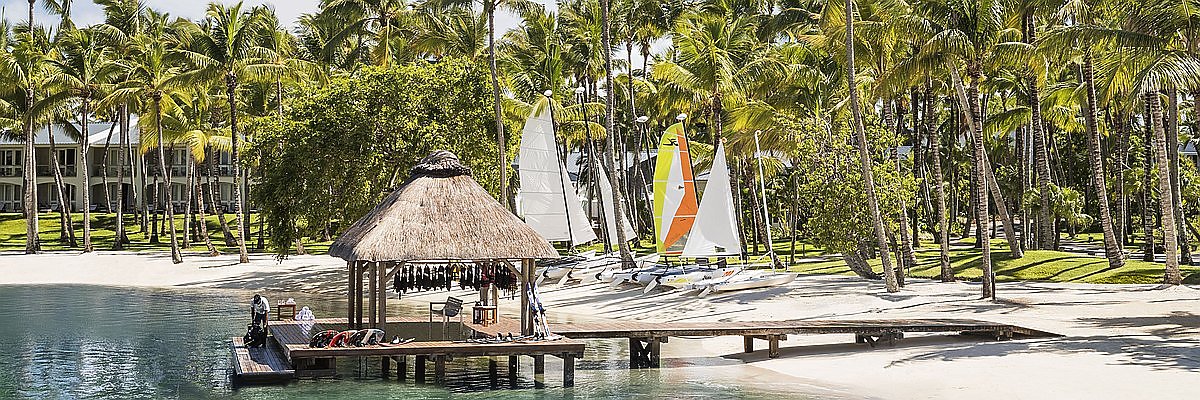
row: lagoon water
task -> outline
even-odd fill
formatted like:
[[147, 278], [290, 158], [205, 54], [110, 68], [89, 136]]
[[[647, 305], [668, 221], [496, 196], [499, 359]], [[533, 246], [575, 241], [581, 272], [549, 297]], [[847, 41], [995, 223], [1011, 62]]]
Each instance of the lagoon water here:
[[[705, 367], [705, 363], [728, 363], [734, 360], [664, 360], [665, 368], [654, 370], [628, 370], [625, 359], [627, 353], [620, 341], [589, 341], [585, 358], [577, 363], [576, 388], [561, 389], [561, 364], [556, 358], [547, 357], [547, 389], [533, 389], [531, 360], [522, 358], [521, 379], [512, 386], [502, 376], [499, 391], [489, 386], [485, 359], [456, 359], [449, 364], [446, 385], [419, 384], [398, 381], [380, 379], [378, 359], [362, 362], [346, 360], [339, 364], [340, 377], [333, 379], [301, 380], [285, 385], [235, 388], [230, 381], [229, 338], [243, 334], [248, 320], [248, 292], [224, 290], [154, 289], [59, 285], [51, 286], [0, 286], [0, 398], [171, 398], [194, 399], [222, 398], [241, 399], [356, 399], [533, 398], [654, 398], [691, 399], [728, 398], [760, 399], [798, 398], [805, 388], [783, 382], [766, 385], [726, 377]], [[310, 296], [293, 296], [315, 310], [318, 317], [335, 315], [346, 306], [333, 298], [313, 302]], [[415, 308], [404, 312], [424, 313]]]

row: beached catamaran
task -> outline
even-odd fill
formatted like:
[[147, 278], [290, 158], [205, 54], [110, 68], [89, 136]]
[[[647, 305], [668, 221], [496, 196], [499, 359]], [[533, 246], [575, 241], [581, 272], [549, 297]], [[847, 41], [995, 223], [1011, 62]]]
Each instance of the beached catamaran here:
[[[520, 201], [519, 210], [526, 223], [549, 241], [569, 242], [572, 247], [598, 239], [591, 221], [579, 200], [576, 189], [569, 176], [563, 156], [559, 152], [554, 126], [552, 102], [547, 96], [534, 104], [523, 130], [519, 156]], [[539, 274], [539, 282], [547, 279], [561, 283], [574, 277], [594, 275], [595, 270], [620, 261], [612, 254], [598, 255], [594, 252], [584, 252], [542, 269]], [[615, 232], [615, 211], [611, 201], [603, 201], [607, 232]], [[606, 199], [613, 198], [606, 174], [601, 168], [599, 175], [601, 194]], [[633, 236], [633, 228], [627, 222], [623, 225], [629, 237]]]

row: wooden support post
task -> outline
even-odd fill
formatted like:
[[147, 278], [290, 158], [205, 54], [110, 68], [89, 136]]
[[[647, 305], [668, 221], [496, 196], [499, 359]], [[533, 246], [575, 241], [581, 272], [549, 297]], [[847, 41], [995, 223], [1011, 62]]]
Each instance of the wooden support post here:
[[517, 356], [513, 355], [508, 357], [508, 377], [510, 385], [516, 385], [517, 380], [518, 366], [518, 360]]
[[575, 359], [573, 355], [567, 354], [562, 357], [564, 363], [563, 370], [563, 387], [574, 387], [574, 381]]
[[377, 297], [378, 301], [378, 316], [377, 320], [378, 324], [378, 328], [385, 331], [384, 340], [387, 340], [386, 320], [387, 320], [386, 304], [387, 296], [387, 286], [386, 282], [387, 278], [387, 264], [383, 263], [378, 263], [378, 293]]
[[356, 267], [355, 282], [355, 296], [354, 300], [355, 304], [355, 317], [352, 321], [348, 321], [350, 326], [356, 329], [362, 329], [363, 327], [364, 312], [363, 307], [363, 281], [364, 271], [366, 263], [365, 262]]
[[355, 278], [356, 274], [356, 262], [352, 261], [347, 263], [347, 275], [348, 279], [347, 281], [348, 285], [347, 294], [347, 321], [348, 323], [352, 322], [355, 316], [355, 303], [354, 299], [356, 292]]
[[521, 259], [521, 279], [522, 283], [520, 296], [521, 300], [521, 331], [523, 336], [532, 335], [534, 331], [533, 326], [533, 317], [530, 308], [529, 296], [530, 286], [533, 281], [534, 271], [536, 266], [533, 259]]
[[744, 336], [744, 352], [747, 353], [752, 353], [754, 350], [754, 341], [753, 343], [754, 337], [752, 336]]
[[374, 262], [367, 267], [368, 271], [368, 311], [369, 311], [367, 320], [370, 328], [378, 328], [377, 321], [377, 285], [378, 281], [377, 277], [378, 269], [378, 263]]
[[440, 383], [441, 382], [445, 382], [446, 364], [446, 355], [435, 355], [435, 381]]
[[545, 378], [544, 374], [545, 370], [545, 355], [537, 355], [533, 356], [534, 362], [534, 376], [535, 388], [540, 388], [544, 387], [545, 383]]
[[649, 341], [649, 355], [648, 362], [650, 368], [660, 368], [660, 338], [656, 337], [652, 337]]
[[492, 387], [498, 386], [498, 362], [494, 356], [488, 356], [488, 370], [489, 382]]
[[391, 369], [390, 364], [391, 359], [390, 356], [382, 356], [381, 359], [381, 369], [382, 377], [386, 379], [389, 377]]
[[415, 356], [414, 373], [414, 380], [418, 383], [424, 383], [426, 379], [425, 368], [426, 370], [426, 356], [420, 355]]
[[775, 358], [779, 357], [779, 345], [780, 335], [769, 335], [768, 339], [769, 345], [768, 358]]
[[397, 372], [398, 380], [402, 381], [406, 380], [407, 368], [407, 356], [403, 355], [398, 357]]

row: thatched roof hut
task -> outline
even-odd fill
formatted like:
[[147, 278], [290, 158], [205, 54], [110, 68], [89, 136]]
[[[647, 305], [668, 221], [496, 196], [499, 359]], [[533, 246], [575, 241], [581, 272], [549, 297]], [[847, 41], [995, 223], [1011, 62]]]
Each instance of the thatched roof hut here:
[[419, 260], [481, 260], [557, 258], [558, 254], [549, 242], [498, 202], [471, 177], [471, 170], [449, 151], [439, 150], [422, 159], [413, 169], [409, 180], [353, 225], [332, 244], [329, 254], [350, 261], [401, 262]]

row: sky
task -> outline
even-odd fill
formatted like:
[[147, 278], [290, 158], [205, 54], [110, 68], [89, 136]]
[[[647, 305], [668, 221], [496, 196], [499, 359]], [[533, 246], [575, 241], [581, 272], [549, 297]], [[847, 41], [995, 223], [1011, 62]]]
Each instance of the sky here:
[[[245, 7], [262, 4], [268, 4], [274, 7], [280, 21], [292, 27], [300, 14], [316, 12], [319, 0], [244, 0]], [[143, 0], [149, 7], [176, 16], [191, 19], [203, 19], [209, 0]], [[102, 22], [103, 15], [100, 7], [89, 0], [76, 0], [72, 10], [72, 17], [77, 25], [84, 26]], [[11, 21], [26, 19], [28, 0], [0, 0], [0, 4], [4, 10], [4, 16]], [[504, 32], [519, 24], [519, 18], [505, 13], [497, 14], [497, 32]], [[38, 1], [39, 5], [35, 10], [35, 20], [39, 19], [45, 21], [49, 18]], [[555, 3], [549, 0], [534, 0], [553, 8]], [[234, 1], [223, 1], [229, 5]]]

